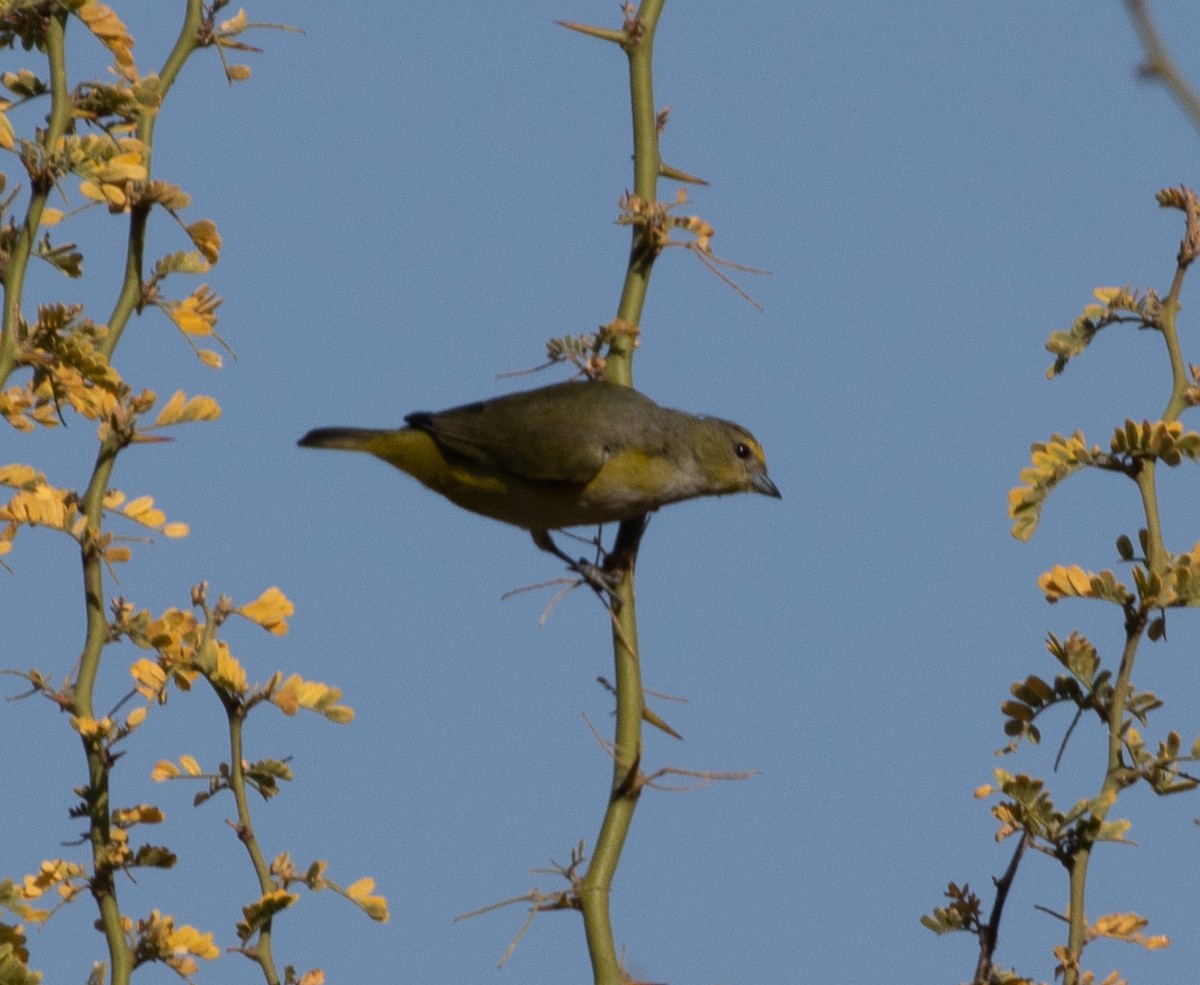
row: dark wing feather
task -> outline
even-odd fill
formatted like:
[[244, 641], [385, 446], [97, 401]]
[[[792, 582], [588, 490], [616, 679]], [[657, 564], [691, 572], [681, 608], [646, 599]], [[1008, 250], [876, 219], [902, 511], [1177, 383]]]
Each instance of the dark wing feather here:
[[494, 469], [510, 472], [532, 481], [585, 483], [592, 479], [610, 456], [637, 438], [641, 421], [658, 409], [649, 399], [626, 387], [600, 382], [588, 383], [564, 383], [453, 408], [442, 412], [411, 414], [406, 419], [407, 424], [430, 434], [444, 451]]

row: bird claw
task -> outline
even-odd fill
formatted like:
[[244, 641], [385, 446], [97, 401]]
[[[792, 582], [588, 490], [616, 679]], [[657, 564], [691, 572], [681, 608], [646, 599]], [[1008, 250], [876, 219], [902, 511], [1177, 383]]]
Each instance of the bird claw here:
[[[581, 559], [573, 559], [555, 544], [548, 531], [533, 531], [533, 539], [540, 548], [555, 555], [567, 565], [569, 569], [579, 576], [582, 582], [592, 588], [603, 602], [607, 596], [607, 605], [611, 612], [618, 613], [622, 602], [616, 593], [623, 579], [623, 572], [619, 567], [610, 566], [607, 560], [603, 567]], [[609, 555], [609, 562], [614, 557]]]
[[616, 593], [622, 578], [621, 573], [606, 569], [581, 559], [569, 563], [570, 569], [580, 577], [581, 581], [593, 589], [614, 615], [620, 611], [623, 602]]
[[571, 563], [571, 569], [582, 578], [584, 582], [598, 592], [613, 595], [621, 583], [621, 576], [619, 572], [611, 571], [581, 559]]

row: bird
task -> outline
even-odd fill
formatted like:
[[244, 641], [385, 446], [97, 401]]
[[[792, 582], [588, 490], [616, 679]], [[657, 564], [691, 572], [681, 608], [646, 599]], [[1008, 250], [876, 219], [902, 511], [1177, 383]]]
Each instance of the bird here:
[[781, 499], [780, 491], [768, 475], [763, 448], [750, 432], [736, 423], [662, 407], [632, 387], [605, 381], [568, 381], [457, 406], [443, 411], [409, 413], [400, 429], [325, 427], [312, 430], [297, 441], [303, 447], [367, 452], [394, 466], [464, 509], [529, 531], [538, 547], [562, 559], [595, 587], [595, 567], [571, 558], [554, 543], [551, 530], [631, 520], [673, 503], [699, 497], [750, 491]]

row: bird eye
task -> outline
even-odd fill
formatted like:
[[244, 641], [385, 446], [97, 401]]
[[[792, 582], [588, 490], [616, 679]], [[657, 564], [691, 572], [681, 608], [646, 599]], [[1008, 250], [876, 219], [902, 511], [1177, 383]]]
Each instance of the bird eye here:
[[735, 455], [741, 459], [747, 459], [750, 455], [750, 448], [744, 443], [738, 443], [735, 447]]

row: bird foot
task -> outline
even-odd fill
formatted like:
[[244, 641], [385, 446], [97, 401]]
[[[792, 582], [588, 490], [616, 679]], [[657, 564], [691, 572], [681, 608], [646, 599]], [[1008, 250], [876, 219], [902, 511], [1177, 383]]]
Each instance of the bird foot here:
[[556, 545], [547, 531], [537, 531], [532, 533], [535, 543], [542, 549], [556, 556], [566, 564], [568, 568], [580, 577], [581, 581], [593, 589], [610, 610], [614, 613], [620, 611], [621, 601], [616, 592], [621, 583], [624, 573], [622, 569], [613, 563], [614, 555], [609, 555], [604, 565], [600, 566], [582, 559], [573, 559]]
[[583, 581], [600, 594], [607, 593], [615, 604], [620, 604], [614, 594], [621, 581], [621, 572], [611, 571], [581, 559], [569, 563], [570, 567]]

